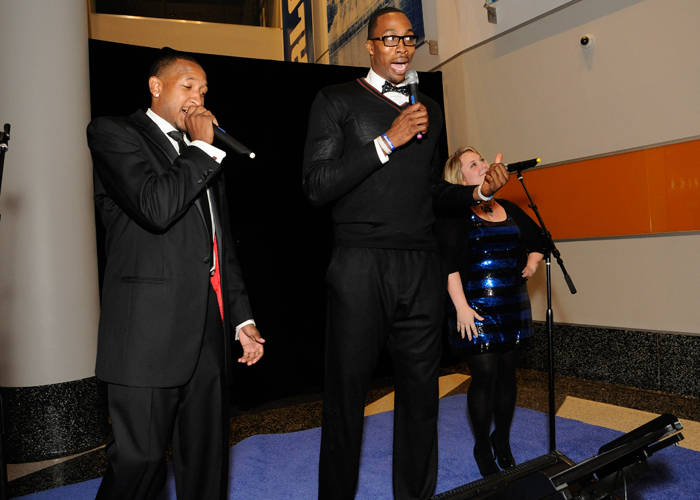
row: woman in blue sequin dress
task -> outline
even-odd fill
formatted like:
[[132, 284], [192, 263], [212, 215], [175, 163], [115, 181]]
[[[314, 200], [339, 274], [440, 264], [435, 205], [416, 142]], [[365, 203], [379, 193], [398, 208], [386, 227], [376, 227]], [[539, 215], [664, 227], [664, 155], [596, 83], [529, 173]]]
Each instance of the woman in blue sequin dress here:
[[[469, 366], [472, 378], [468, 393], [468, 411], [475, 439], [474, 455], [481, 474], [485, 476], [499, 471], [496, 461], [504, 469], [515, 465], [510, 448], [510, 428], [516, 400], [516, 368], [520, 343], [532, 334], [531, 312], [526, 280], [533, 275], [543, 257], [545, 243], [539, 226], [515, 204], [503, 199], [490, 199], [472, 207], [472, 213], [460, 219], [439, 219], [436, 224], [436, 231], [448, 268], [448, 291], [452, 304], [452, 313], [449, 317], [451, 329], [449, 340], [451, 347], [465, 358]], [[443, 176], [448, 182], [467, 185], [481, 185], [489, 165], [473, 147], [459, 149], [447, 162]], [[489, 434], [494, 421], [494, 432]]]

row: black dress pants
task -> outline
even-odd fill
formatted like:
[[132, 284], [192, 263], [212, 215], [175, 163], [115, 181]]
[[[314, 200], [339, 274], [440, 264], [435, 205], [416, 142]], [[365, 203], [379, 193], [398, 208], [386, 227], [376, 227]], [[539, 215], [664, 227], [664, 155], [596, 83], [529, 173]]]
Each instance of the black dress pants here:
[[225, 381], [223, 352], [224, 332], [215, 295], [210, 286], [207, 319], [198, 361], [190, 380], [184, 386], [167, 388], [134, 387], [108, 384], [108, 404], [114, 438], [107, 448], [109, 464], [96, 498], [100, 500], [132, 500], [157, 498], [163, 488], [166, 476], [165, 451], [172, 438], [177, 499], [182, 500], [216, 500], [228, 498], [228, 463], [229, 407]]
[[434, 492], [437, 474], [438, 373], [441, 349], [440, 329], [446, 286], [438, 254], [428, 251], [350, 248], [338, 247], [334, 251], [327, 275], [328, 296], [325, 365], [325, 380], [319, 477], [319, 499], [353, 499], [357, 488], [366, 392], [381, 351], [386, 346], [392, 359], [395, 376], [395, 397], [393, 459], [393, 481], [394, 497], [401, 500], [429, 498]]

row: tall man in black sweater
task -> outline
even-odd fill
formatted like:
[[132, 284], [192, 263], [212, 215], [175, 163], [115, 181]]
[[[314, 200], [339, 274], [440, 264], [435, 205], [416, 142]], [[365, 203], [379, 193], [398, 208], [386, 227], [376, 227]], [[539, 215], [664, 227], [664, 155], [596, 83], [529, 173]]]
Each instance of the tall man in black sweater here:
[[393, 360], [396, 386], [394, 430], [393, 476], [394, 497], [401, 499], [425, 499], [433, 495], [437, 474], [438, 371], [440, 355], [440, 329], [446, 284], [432, 231], [434, 203], [447, 211], [466, 213], [468, 205], [489, 197], [508, 180], [503, 164], [492, 165], [484, 183], [478, 187], [447, 185], [436, 181], [442, 166], [437, 145], [443, 120], [438, 103], [420, 93], [418, 103], [404, 107], [408, 100], [400, 88], [415, 50], [416, 37], [407, 16], [398, 9], [384, 8], [371, 15], [366, 45], [372, 66], [366, 78], [320, 90], [311, 108], [302, 180], [306, 195], [315, 204], [333, 203], [335, 249], [327, 273], [327, 322], [323, 421], [319, 476], [319, 498], [352, 499], [357, 487], [365, 394], [381, 350], [386, 346]]

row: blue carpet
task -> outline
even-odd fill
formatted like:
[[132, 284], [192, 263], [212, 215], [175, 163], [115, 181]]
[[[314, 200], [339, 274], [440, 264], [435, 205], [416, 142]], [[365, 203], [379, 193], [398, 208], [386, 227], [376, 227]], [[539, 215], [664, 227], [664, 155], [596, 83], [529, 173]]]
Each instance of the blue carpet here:
[[[240, 499], [293, 500], [316, 498], [318, 454], [320, 439], [320, 429], [316, 428], [295, 433], [253, 436], [239, 443], [232, 449], [230, 498]], [[480, 478], [471, 453], [473, 441], [466, 419], [466, 399], [463, 394], [441, 399], [439, 427], [439, 471], [437, 492], [446, 491]], [[700, 499], [700, 453], [678, 447], [671, 447], [660, 451], [649, 459], [650, 471], [631, 485], [631, 498], [654, 499]], [[365, 432], [358, 492], [356, 498], [364, 500], [391, 499], [391, 460], [393, 413], [389, 412], [368, 417], [365, 422]], [[557, 417], [557, 448], [574, 461], [579, 462], [596, 454], [599, 447], [619, 436], [621, 432], [582, 423], [578, 421]], [[517, 407], [513, 423], [511, 442], [515, 458], [518, 463], [547, 453], [547, 414]], [[96, 479], [22, 497], [26, 499], [78, 500], [94, 498], [101, 479]], [[174, 482], [171, 474], [162, 500], [175, 500]]]

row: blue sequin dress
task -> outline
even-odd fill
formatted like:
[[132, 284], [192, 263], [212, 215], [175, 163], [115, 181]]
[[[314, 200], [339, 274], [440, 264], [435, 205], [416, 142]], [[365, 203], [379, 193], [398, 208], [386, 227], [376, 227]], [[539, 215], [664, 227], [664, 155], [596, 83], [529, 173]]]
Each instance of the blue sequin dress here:
[[[532, 334], [532, 321], [530, 303], [525, 279], [521, 275], [529, 251], [542, 251], [539, 227], [517, 207], [499, 200], [506, 210], [507, 218], [501, 222], [486, 221], [473, 213], [469, 215], [466, 222], [459, 223], [456, 230], [461, 233], [454, 239], [461, 240], [452, 251], [452, 260], [456, 262], [450, 271], [459, 270], [465, 296], [469, 305], [484, 319], [475, 321], [479, 334], [470, 341], [466, 335], [464, 340], [456, 329], [456, 312], [451, 300], [448, 320], [450, 331], [448, 342], [455, 349], [469, 353], [510, 349]], [[517, 220], [513, 217], [517, 213]]]

